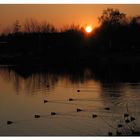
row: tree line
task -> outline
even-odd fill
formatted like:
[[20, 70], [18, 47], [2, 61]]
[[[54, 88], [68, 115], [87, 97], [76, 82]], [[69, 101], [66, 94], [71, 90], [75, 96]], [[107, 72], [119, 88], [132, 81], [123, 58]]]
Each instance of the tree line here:
[[140, 16], [129, 17], [125, 14], [116, 9], [107, 8], [102, 14], [99, 18], [99, 22], [100, 26], [95, 29], [88, 37], [82, 27], [76, 25], [67, 26], [59, 31], [51, 24], [46, 22], [40, 23], [36, 20], [32, 19], [25, 20], [22, 26], [17, 19], [9, 31], [8, 27], [0, 37], [0, 42], [8, 42], [4, 44], [0, 44], [0, 62], [10, 62], [12, 61], [16, 63], [23, 61], [26, 59], [31, 62], [40, 63], [40, 61], [43, 63], [55, 63], [59, 64], [60, 62], [65, 64], [72, 63], [92, 63], [100, 61], [113, 61], [111, 62], [117, 61], [119, 62], [123, 60], [131, 61], [134, 57], [139, 63], [140, 43], [139, 35], [140, 33]]

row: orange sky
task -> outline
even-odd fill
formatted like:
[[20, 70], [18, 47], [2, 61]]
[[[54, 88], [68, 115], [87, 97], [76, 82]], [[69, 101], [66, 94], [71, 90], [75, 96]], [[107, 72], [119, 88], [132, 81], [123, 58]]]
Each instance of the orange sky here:
[[21, 21], [21, 23], [27, 18], [34, 18], [40, 21], [47, 21], [52, 24], [59, 28], [63, 27], [65, 25], [78, 24], [82, 26], [88, 25], [92, 25], [94, 27], [98, 25], [98, 19], [97, 19], [101, 14], [103, 9], [110, 8], [116, 8], [130, 16], [136, 15], [140, 15], [140, 5], [123, 5], [125, 4], [117, 5], [111, 5], [103, 4], [99, 5], [93, 4], [87, 4], [89, 5], [81, 4], [67, 4], [59, 5], [61, 4], [49, 5], [43, 5], [39, 4], [37, 5], [33, 4], [29, 5], [18, 5], [12, 4], [6, 5], [2, 5], [1, 3], [0, 8], [0, 32], [7, 26], [8, 26], [12, 25], [15, 20], [17, 20]]

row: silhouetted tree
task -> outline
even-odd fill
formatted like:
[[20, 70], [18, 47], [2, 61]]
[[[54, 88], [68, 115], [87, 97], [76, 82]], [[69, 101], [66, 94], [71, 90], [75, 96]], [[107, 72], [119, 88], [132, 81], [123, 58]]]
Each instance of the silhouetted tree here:
[[[42, 61], [42, 63], [48, 63], [52, 64], [53, 63], [58, 64], [63, 63], [67, 64], [86, 63], [90, 64], [94, 62], [102, 61], [106, 60], [107, 61], [111, 59], [116, 61], [124, 59], [124, 54], [129, 54], [134, 56], [132, 52], [139, 54], [140, 52], [140, 42], [139, 38], [140, 28], [140, 16], [136, 16], [131, 18], [128, 18], [125, 13], [120, 12], [118, 9], [113, 9], [109, 8], [104, 10], [102, 14], [99, 18], [100, 25], [95, 31], [86, 37], [85, 30], [78, 25], [73, 24], [69, 26], [65, 26], [64, 28], [59, 31], [51, 24], [47, 22], [41, 23], [34, 19], [26, 19], [22, 26], [22, 30], [18, 20], [14, 23], [14, 27], [13, 32], [7, 30], [7, 35], [0, 38], [0, 40], [8, 42], [7, 47], [3, 47], [4, 51], [10, 54], [15, 54], [15, 58], [14, 56], [10, 61], [7, 57], [7, 61], [20, 62], [26, 60], [32, 63], [35, 59], [34, 63]], [[25, 33], [15, 34], [21, 31]], [[127, 59], [130, 60], [128, 56], [127, 55]]]
[[18, 20], [17, 19], [13, 25], [13, 33], [19, 33], [21, 28], [21, 26]]
[[68, 25], [64, 26], [61, 30], [61, 32], [74, 32], [81, 31], [81, 27], [79, 25], [71, 24], [73, 25]]
[[32, 19], [26, 19], [23, 26], [24, 26], [24, 32], [31, 33], [41, 33], [39, 32], [44, 33], [49, 33], [56, 32], [57, 31], [55, 27], [53, 25], [46, 22], [42, 23], [40, 23], [36, 20], [31, 18]]
[[30, 18], [32, 19], [26, 19], [23, 26], [24, 28], [24, 32], [32, 33], [39, 32], [40, 32], [40, 25], [38, 21], [34, 19]]
[[130, 25], [135, 26], [140, 26], [140, 16], [135, 16], [134, 18], [133, 16], [130, 22]]
[[56, 28], [51, 24], [50, 24], [46, 22], [45, 22], [41, 24], [40, 25], [41, 30], [40, 31], [44, 33], [48, 33], [57, 32]]
[[109, 8], [105, 10], [103, 10], [103, 12], [101, 16], [100, 18], [99, 16], [99, 21], [101, 24], [102, 25], [110, 25], [108, 26], [113, 25], [118, 25], [126, 23], [127, 19], [126, 18], [126, 14], [122, 13], [117, 9], [113, 10], [115, 9]]

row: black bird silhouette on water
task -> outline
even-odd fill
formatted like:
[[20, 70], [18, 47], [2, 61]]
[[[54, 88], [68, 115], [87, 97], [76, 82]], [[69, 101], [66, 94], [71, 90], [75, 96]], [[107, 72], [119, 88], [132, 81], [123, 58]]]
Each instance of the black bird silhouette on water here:
[[95, 114], [93, 114], [92, 117], [95, 118], [98, 116]]
[[77, 112], [84, 111], [81, 109], [77, 108]]
[[44, 103], [47, 103], [49, 101], [45, 100], [44, 99]]
[[50, 85], [46, 85], [48, 89], [50, 86]]
[[129, 115], [130, 114], [126, 113], [125, 112], [124, 117], [128, 117]]
[[135, 117], [130, 117], [130, 120], [133, 121], [135, 120]]
[[106, 110], [110, 110], [110, 108], [108, 107], [103, 108]]
[[34, 115], [35, 118], [40, 118], [40, 115]]
[[7, 121], [7, 125], [9, 125], [13, 123], [12, 121]]
[[113, 135], [112, 132], [108, 132], [108, 136], [112, 136]]
[[120, 128], [124, 126], [122, 124], [118, 124], [118, 128]]
[[69, 98], [69, 101], [73, 101], [75, 99]]
[[56, 115], [56, 112], [51, 112], [51, 115]]
[[125, 120], [126, 123], [130, 123], [130, 120], [128, 119]]

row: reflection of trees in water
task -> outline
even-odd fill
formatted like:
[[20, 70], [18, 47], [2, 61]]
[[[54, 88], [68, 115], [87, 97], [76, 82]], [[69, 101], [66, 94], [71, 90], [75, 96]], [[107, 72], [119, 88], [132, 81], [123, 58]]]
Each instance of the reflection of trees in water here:
[[42, 73], [44, 74], [40, 73], [39, 74], [35, 73], [37, 74], [33, 74], [28, 78], [29, 80], [27, 81], [31, 81], [29, 83], [30, 90], [31, 89], [34, 91], [38, 89], [38, 90], [43, 89], [52, 90], [57, 82], [58, 82], [58, 79], [56, 75], [52, 75], [49, 73]]
[[83, 83], [91, 79], [92, 79], [92, 72], [88, 69], [84, 70], [80, 70], [80, 68], [78, 71], [72, 70], [55, 70], [49, 71], [51, 70], [46, 70], [38, 68], [26, 68], [10, 67], [8, 68], [4, 67], [6, 68], [1, 68], [0, 71], [2, 78], [7, 82], [11, 82], [13, 83], [16, 90], [16, 93], [19, 94], [19, 91], [25, 90], [26, 92], [27, 93], [32, 94], [36, 92], [34, 91], [40, 91], [40, 92], [44, 90], [53, 90], [58, 82], [61, 81], [65, 80], [69, 85], [74, 84]]
[[[49, 73], [38, 73], [40, 74], [35, 73], [28, 75], [30, 76], [23, 76], [19, 74], [15, 71], [10, 68], [11, 69], [7, 68], [1, 68], [0, 70], [0, 74], [2, 78], [5, 81], [9, 83], [11, 83], [12, 82], [15, 88], [17, 94], [19, 94], [19, 91], [25, 90], [26, 92], [30, 94], [31, 92], [31, 95], [34, 91], [38, 90], [42, 90], [44, 89], [49, 90], [53, 89], [55, 84], [57, 83], [58, 79], [56, 75], [53, 75]], [[26, 75], [26, 73], [24, 74]]]
[[89, 80], [93, 79], [94, 80], [93, 78], [93, 74], [91, 70], [89, 69], [82, 69], [80, 70], [79, 68], [78, 70], [72, 71], [66, 71], [64, 75], [64, 73], [60, 73], [59, 77], [63, 77], [64, 78], [69, 82], [72, 84], [83, 83], [84, 83]]
[[[109, 69], [108, 73], [104, 73], [105, 77], [100, 77], [100, 73], [94, 73], [94, 70], [89, 69], [85, 68], [79, 69], [81, 68], [75, 69], [55, 69], [47, 70], [37, 69], [37, 71], [34, 70], [34, 67], [32, 70], [25, 70], [21, 75], [21, 70], [17, 69], [12, 69], [11, 71], [14, 73], [16, 89], [18, 89], [17, 85], [20, 88], [23, 83], [22, 81], [24, 81], [24, 85], [26, 90], [31, 94], [32, 93], [36, 93], [36, 91], [53, 90], [59, 81], [64, 81], [68, 83], [70, 85], [75, 85], [81, 83], [81, 84], [85, 83], [90, 80], [94, 80], [95, 81], [97, 80], [102, 81], [101, 87], [102, 89], [101, 95], [104, 100], [108, 102], [112, 102], [112, 100], [118, 102], [118, 100], [122, 101], [121, 100], [124, 96], [123, 92], [122, 91], [123, 84], [121, 83], [123, 79], [122, 79], [119, 77], [112, 79], [117, 75], [113, 76], [114, 72]], [[121, 79], [119, 82], [118, 78]], [[64, 84], [61, 86], [65, 86]], [[30, 75], [27, 74], [31, 73]], [[102, 69], [103, 71], [105, 70], [103, 69]], [[17, 83], [20, 82], [20, 84]], [[108, 75], [109, 73], [109, 77]], [[111, 76], [111, 80], [110, 78]]]
[[[53, 90], [53, 89], [55, 85], [58, 81], [58, 79], [56, 75], [50, 75], [49, 73], [43, 74], [33, 74], [26, 79], [25, 80], [24, 78], [20, 76], [15, 73], [15, 76], [18, 76], [20, 80], [18, 81], [21, 83], [18, 85], [22, 85], [21, 84], [24, 85], [25, 90], [29, 93], [27, 94], [36, 94], [38, 91], [38, 93], [42, 92], [44, 94], [46, 93], [43, 91], [48, 90]], [[24, 80], [24, 84], [22, 81]]]
[[139, 111], [139, 107], [140, 91], [140, 87], [139, 83], [129, 83], [126, 82], [122, 83], [115, 83], [101, 84], [102, 89], [101, 96], [103, 100], [104, 106], [106, 107], [110, 107], [110, 112], [112, 113], [119, 112], [117, 111], [124, 113], [128, 110], [132, 113], [136, 113], [136, 115]]
[[120, 97], [121, 95], [121, 90], [123, 86], [122, 83], [110, 83], [106, 84], [102, 84], [102, 88], [104, 91], [105, 94], [107, 91], [108, 96], [113, 97], [113, 96], [116, 97]]
[[[0, 69], [1, 76], [6, 82], [10, 82], [14, 83], [14, 86], [16, 90], [17, 94], [22, 90], [26, 90], [26, 92], [30, 94], [33, 93], [38, 90], [38, 91], [49, 90], [54, 90], [55, 86], [57, 85], [59, 81], [63, 81], [65, 80], [69, 85], [73, 84], [74, 85], [81, 83], [87, 83], [87, 81], [91, 80], [96, 81], [100, 81], [101, 83], [102, 93], [104, 98], [108, 98], [113, 97], [120, 98], [123, 94], [121, 90], [125, 82], [126, 83], [131, 83], [134, 79], [134, 83], [139, 81], [139, 76], [136, 70], [131, 72], [131, 69], [128, 67], [120, 65], [111, 65], [107, 66], [101, 65], [102, 66], [97, 65], [97, 66], [92, 68], [80, 67], [65, 67], [55, 68], [43, 66], [38, 66], [30, 67], [32, 66], [21, 67], [15, 66], [17, 67], [4, 67]], [[64, 85], [61, 86], [65, 86], [65, 83]]]
[[119, 102], [121, 102], [125, 95], [124, 95], [122, 90], [123, 86], [123, 84], [121, 83], [103, 83], [105, 84], [101, 84], [102, 90], [101, 95], [103, 99], [105, 102], [105, 104], [107, 100], [108, 103], [113, 103], [114, 105]]

